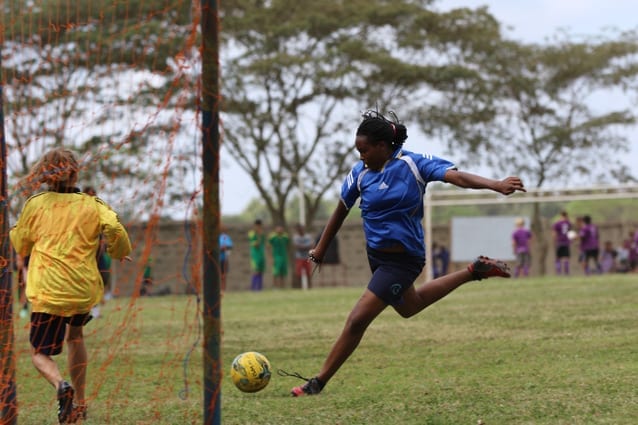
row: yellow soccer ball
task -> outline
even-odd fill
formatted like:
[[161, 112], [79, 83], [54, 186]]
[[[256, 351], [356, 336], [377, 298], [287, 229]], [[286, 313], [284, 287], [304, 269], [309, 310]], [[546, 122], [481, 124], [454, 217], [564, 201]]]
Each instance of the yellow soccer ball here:
[[230, 373], [233, 382], [239, 390], [250, 393], [260, 391], [268, 385], [271, 377], [271, 367], [269, 361], [263, 354], [253, 351], [240, 354], [233, 360]]

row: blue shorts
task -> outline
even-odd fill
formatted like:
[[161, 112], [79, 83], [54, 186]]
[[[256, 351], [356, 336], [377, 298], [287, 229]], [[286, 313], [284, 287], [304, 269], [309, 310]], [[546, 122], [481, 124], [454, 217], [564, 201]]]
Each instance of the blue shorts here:
[[45, 313], [35, 312], [31, 316], [30, 339], [31, 344], [36, 352], [50, 356], [60, 354], [62, 350], [67, 324], [74, 326], [84, 326], [93, 318], [89, 313], [79, 314], [69, 317], [57, 316]]
[[373, 274], [367, 288], [387, 304], [390, 305], [397, 305], [403, 302], [402, 295], [414, 282], [421, 273], [425, 264], [424, 258], [420, 257], [411, 256], [405, 253], [391, 253], [381, 252], [368, 247], [367, 252], [370, 268]]

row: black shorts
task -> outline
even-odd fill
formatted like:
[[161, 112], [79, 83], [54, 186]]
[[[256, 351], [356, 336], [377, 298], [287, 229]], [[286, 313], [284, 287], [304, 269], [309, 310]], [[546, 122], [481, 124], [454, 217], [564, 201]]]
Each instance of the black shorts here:
[[31, 316], [30, 339], [31, 344], [36, 352], [50, 356], [60, 354], [62, 350], [67, 324], [71, 326], [85, 326], [92, 318], [91, 313], [79, 314], [69, 317], [57, 316], [45, 313], [34, 312]]
[[599, 249], [589, 249], [591, 250], [586, 250], [584, 254], [584, 261], [587, 262], [591, 259], [595, 261], [596, 262], [598, 262], [599, 256]]
[[556, 258], [569, 258], [570, 256], [570, 247], [567, 245], [563, 246], [558, 246], [556, 249]]
[[370, 268], [373, 274], [367, 288], [386, 303], [390, 305], [402, 304], [402, 294], [411, 286], [422, 271], [425, 264], [424, 258], [420, 257], [411, 256], [404, 253], [387, 253], [378, 251], [368, 247], [367, 252]]

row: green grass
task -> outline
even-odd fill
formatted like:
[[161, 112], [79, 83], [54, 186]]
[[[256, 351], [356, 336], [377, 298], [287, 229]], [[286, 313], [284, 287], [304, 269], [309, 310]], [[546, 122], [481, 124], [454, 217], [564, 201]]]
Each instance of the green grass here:
[[[267, 355], [275, 371], [280, 368], [310, 376], [316, 373], [363, 288], [335, 288], [306, 291], [268, 291], [261, 293], [227, 293], [223, 299], [222, 424], [427, 424], [569, 424], [638, 424], [638, 275], [510, 280], [492, 279], [479, 284], [468, 284], [412, 319], [404, 320], [389, 308], [372, 325], [358, 349], [318, 397], [290, 398], [289, 389], [302, 381], [274, 375], [268, 387], [257, 394], [244, 394], [234, 388], [227, 373], [235, 354], [253, 349]], [[186, 365], [183, 361], [198, 337], [197, 306], [193, 295], [150, 299], [119, 299], [107, 303], [104, 316], [86, 329], [89, 352], [89, 424], [202, 424], [202, 354], [201, 339]], [[23, 320], [16, 327], [20, 424], [55, 424], [54, 392], [30, 365], [27, 329]], [[64, 370], [65, 356], [58, 356], [58, 362]]]

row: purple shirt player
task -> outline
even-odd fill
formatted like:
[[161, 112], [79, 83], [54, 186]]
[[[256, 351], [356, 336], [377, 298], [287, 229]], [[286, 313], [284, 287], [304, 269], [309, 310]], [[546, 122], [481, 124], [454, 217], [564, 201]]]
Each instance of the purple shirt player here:
[[590, 216], [583, 216], [583, 226], [580, 228], [579, 235], [581, 243], [581, 249], [583, 252], [583, 266], [585, 274], [590, 274], [591, 270], [589, 266], [590, 260], [593, 260], [597, 272], [601, 274], [602, 270], [599, 260], [599, 237], [598, 228], [592, 222]]
[[516, 254], [523, 253], [529, 253], [530, 249], [529, 242], [533, 234], [527, 229], [523, 228], [519, 228], [513, 232], [512, 236], [514, 244], [514, 249]]
[[555, 235], [555, 243], [557, 247], [562, 246], [570, 246], [570, 240], [568, 236], [568, 232], [572, 229], [572, 224], [566, 216], [562, 216], [564, 217], [554, 223], [553, 228]]
[[512, 241], [514, 253], [516, 254], [517, 264], [515, 270], [514, 276], [518, 278], [521, 274], [528, 277], [531, 264], [530, 243], [532, 236], [531, 231], [525, 228], [525, 220], [519, 217], [516, 221], [516, 229], [512, 234]]
[[560, 211], [561, 218], [553, 224], [554, 239], [556, 251], [555, 252], [555, 269], [557, 275], [563, 274], [568, 275], [570, 268], [570, 246], [571, 242], [569, 233], [574, 229], [566, 211]]
[[581, 241], [581, 247], [584, 252], [595, 250], [599, 250], [599, 241], [598, 230], [596, 226], [592, 224], [585, 224], [580, 230], [579, 234]]

